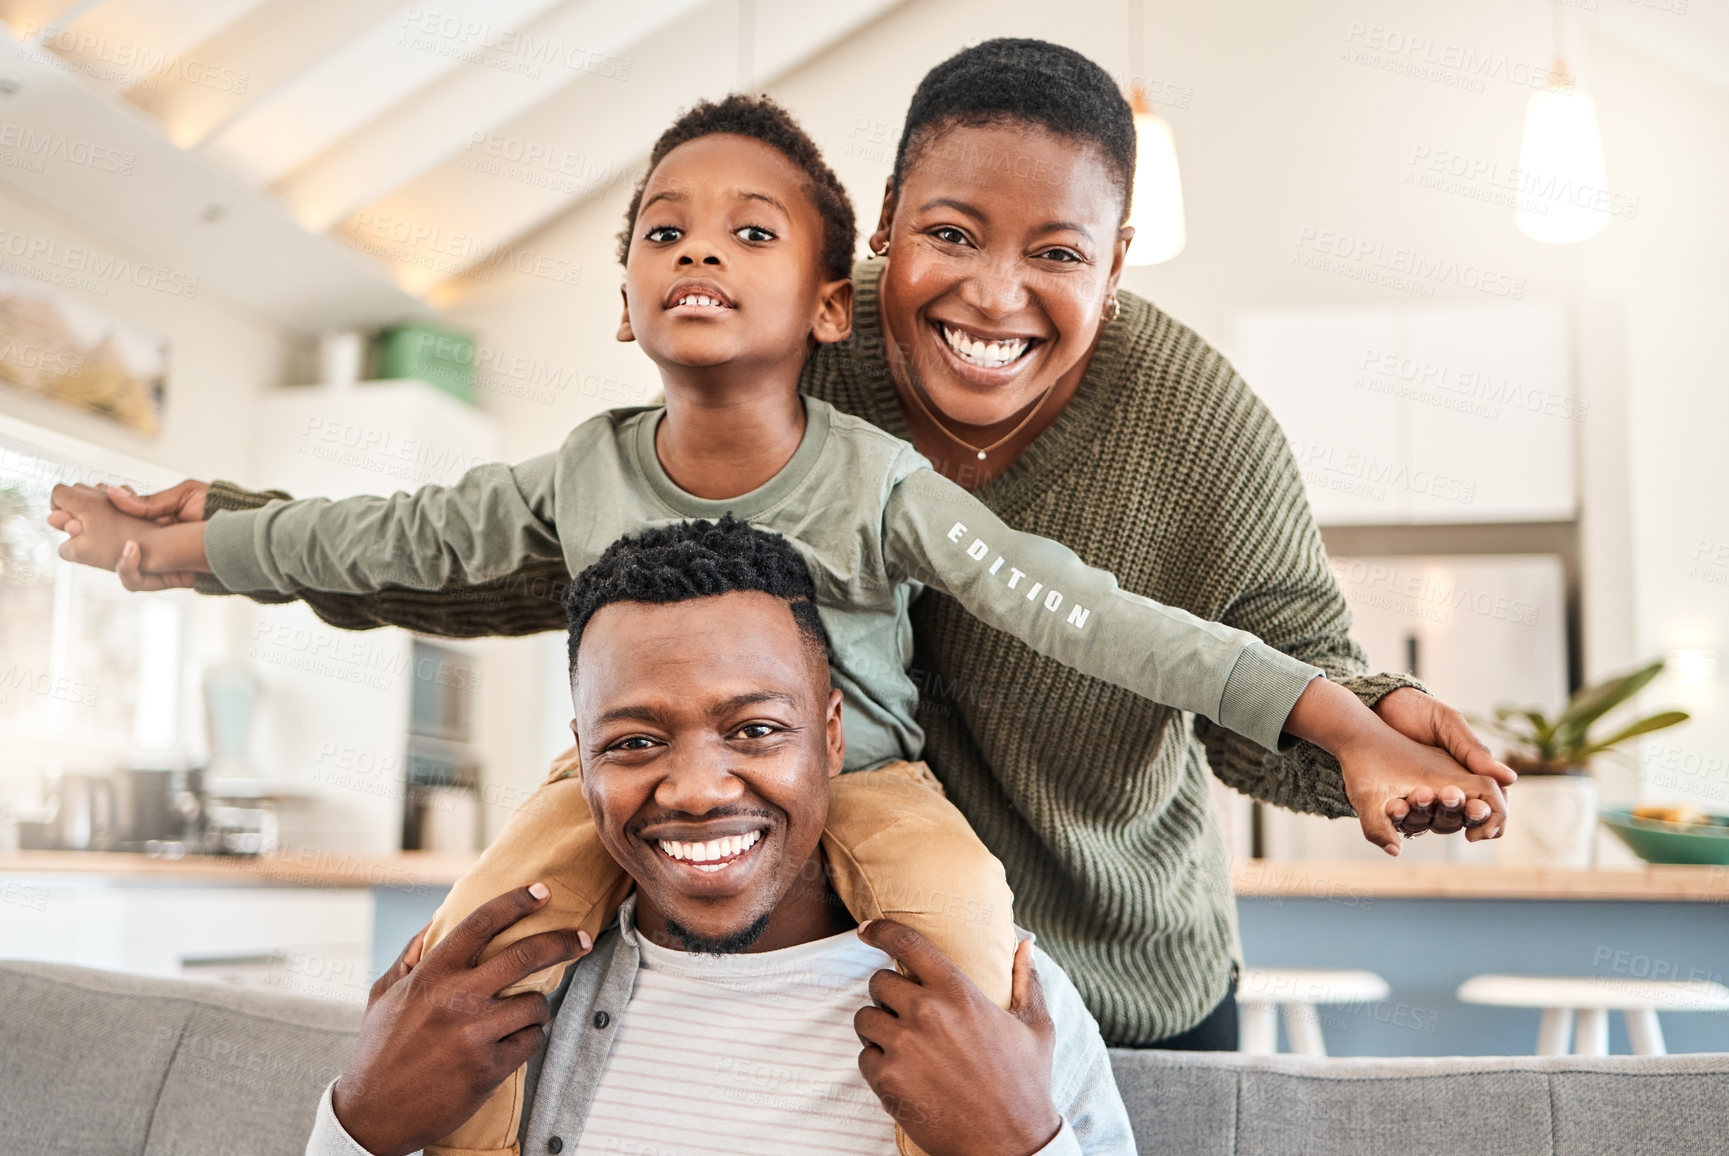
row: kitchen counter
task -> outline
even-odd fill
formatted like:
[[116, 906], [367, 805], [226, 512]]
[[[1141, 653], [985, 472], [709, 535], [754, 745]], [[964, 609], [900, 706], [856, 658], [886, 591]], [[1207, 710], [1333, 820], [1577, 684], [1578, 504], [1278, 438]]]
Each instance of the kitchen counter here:
[[1290, 897], [1348, 902], [1354, 898], [1704, 902], [1729, 903], [1729, 866], [1647, 865], [1631, 868], [1580, 868], [1346, 861], [1254, 861], [1237, 863], [1232, 871], [1234, 890], [1241, 899]]
[[[1234, 890], [1241, 899], [1288, 898], [1331, 900], [1348, 903], [1354, 898], [1729, 902], [1729, 867], [1674, 865], [1592, 869], [1350, 861], [1255, 861], [1236, 863], [1232, 873]], [[200, 855], [169, 859], [126, 853], [59, 851], [0, 852], [0, 875], [110, 876], [154, 884], [210, 883], [332, 887], [449, 887], [474, 863], [476, 856], [419, 852], [372, 855], [305, 849], [256, 858]]]
[[473, 863], [477, 856], [420, 852], [371, 855], [304, 848], [260, 857], [189, 855], [176, 859], [153, 857], [138, 853], [35, 850], [0, 853], [0, 877], [27, 875], [112, 879], [141, 885], [168, 886], [204, 884], [367, 888], [382, 887], [422, 890], [449, 888]]

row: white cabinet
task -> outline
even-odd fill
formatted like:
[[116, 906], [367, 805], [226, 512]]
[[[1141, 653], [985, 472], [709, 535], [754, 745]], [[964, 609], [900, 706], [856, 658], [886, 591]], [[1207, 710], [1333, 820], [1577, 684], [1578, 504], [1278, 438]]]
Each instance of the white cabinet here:
[[[303, 604], [256, 607], [245, 657], [264, 687], [252, 749], [263, 773], [307, 791], [317, 804], [283, 816], [282, 843], [383, 854], [400, 848], [412, 687], [425, 655], [416, 658], [413, 635], [396, 628], [346, 632], [324, 624]], [[497, 460], [497, 431], [491, 416], [423, 382], [402, 380], [339, 387], [284, 388], [262, 401], [259, 480], [299, 497], [386, 494], [454, 481], [474, 465]], [[442, 643], [477, 661], [485, 643]], [[479, 693], [481, 679], [465, 681], [466, 693]]]
[[136, 885], [79, 878], [22, 874], [0, 878], [0, 957], [64, 963], [146, 975], [206, 979], [270, 987], [303, 995], [365, 1003], [374, 912], [374, 894], [367, 888], [322, 889], [305, 887]]
[[1289, 438], [1318, 520], [1325, 525], [1567, 520], [1575, 516], [1575, 433], [1586, 412], [1572, 395], [1566, 316], [1560, 305], [1492, 304], [1385, 308], [1254, 309], [1238, 315], [1232, 361], [1278, 419]]

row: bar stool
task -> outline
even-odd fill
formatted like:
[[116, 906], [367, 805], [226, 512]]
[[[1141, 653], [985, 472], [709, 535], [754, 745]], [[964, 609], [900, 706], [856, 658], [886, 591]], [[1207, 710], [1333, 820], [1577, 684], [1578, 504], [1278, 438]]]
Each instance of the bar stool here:
[[1372, 972], [1359, 970], [1326, 970], [1243, 968], [1239, 975], [1237, 989], [1240, 1025], [1240, 1050], [1248, 1054], [1269, 1055], [1277, 1052], [1277, 1010], [1281, 1008], [1292, 1053], [1320, 1057], [1327, 1055], [1317, 1012], [1317, 1005], [1357, 1004], [1385, 999], [1390, 990], [1386, 980]]
[[1456, 996], [1463, 1002], [1482, 1005], [1542, 1009], [1536, 1055], [1551, 1056], [1571, 1054], [1594, 1056], [1608, 1055], [1608, 1013], [1618, 1009], [1623, 1015], [1634, 1055], [1665, 1055], [1666, 1049], [1657, 1012], [1729, 1012], [1729, 988], [1710, 981], [1657, 981], [1626, 978], [1481, 975], [1462, 983]]

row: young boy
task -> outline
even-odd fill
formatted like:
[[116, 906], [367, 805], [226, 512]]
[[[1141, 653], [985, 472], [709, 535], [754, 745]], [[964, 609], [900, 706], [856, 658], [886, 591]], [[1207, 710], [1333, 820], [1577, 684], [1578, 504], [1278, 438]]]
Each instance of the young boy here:
[[[841, 341], [850, 331], [852, 213], [843, 190], [805, 134], [772, 101], [738, 96], [689, 111], [656, 144], [621, 238], [625, 308], [618, 338], [638, 341], [663, 375], [666, 406], [609, 411], [574, 429], [559, 450], [514, 466], [481, 465], [453, 485], [382, 498], [293, 501], [166, 527], [90, 506], [63, 554], [112, 569], [133, 540], [147, 572], [212, 571], [231, 591], [366, 591], [390, 584], [426, 589], [508, 573], [527, 557], [559, 557], [577, 574], [618, 537], [673, 522], [730, 515], [788, 536], [808, 563], [846, 709], [847, 771], [835, 784], [824, 850], [835, 888], [856, 918], [894, 917], [919, 928], [1000, 1004], [1007, 1005], [1014, 940], [1004, 873], [920, 764], [907, 605], [922, 586], [937, 589], [1044, 654], [1161, 703], [1203, 715], [1275, 751], [1288, 733], [1339, 756], [1355, 799], [1389, 801], [1425, 784], [1455, 783], [1477, 796], [1481, 783], [1442, 753], [1404, 739], [1318, 670], [1235, 630], [1131, 594], [1058, 543], [1013, 531], [967, 492], [936, 473], [910, 445], [796, 391], [799, 372], [814, 342]], [[503, 889], [544, 880], [554, 899], [512, 931], [511, 940], [551, 927], [604, 928], [629, 883], [594, 837], [574, 755], [519, 813], [438, 912], [427, 945]], [[521, 1110], [521, 1072], [445, 1145], [465, 1151], [511, 1148]], [[732, 840], [725, 846], [661, 845], [661, 852], [705, 873], [723, 874], [752, 854]], [[562, 968], [534, 979], [550, 991]]]

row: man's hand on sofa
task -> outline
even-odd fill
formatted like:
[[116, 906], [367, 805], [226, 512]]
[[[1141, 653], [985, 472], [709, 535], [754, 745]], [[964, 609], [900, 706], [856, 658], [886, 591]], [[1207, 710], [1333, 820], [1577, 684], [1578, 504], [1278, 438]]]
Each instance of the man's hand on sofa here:
[[587, 935], [574, 929], [546, 932], [526, 938], [477, 967], [480, 952], [496, 935], [545, 903], [544, 886], [508, 891], [478, 908], [422, 957], [420, 933], [374, 985], [353, 1058], [333, 1088], [332, 1108], [347, 1134], [374, 1156], [403, 1156], [445, 1136], [471, 1116], [502, 1081], [540, 1048], [550, 1013], [546, 996], [531, 992], [499, 999], [498, 993], [535, 972], [585, 955], [593, 946]]
[[859, 929], [861, 938], [892, 956], [909, 974], [878, 971], [869, 985], [874, 1004], [861, 1009], [853, 1020], [863, 1048], [859, 1069], [890, 1115], [931, 1156], [989, 1153], [998, 1156], [1029, 1156], [1047, 1146], [1063, 1125], [1052, 1099], [1051, 1070], [1055, 1033], [1033, 963], [1031, 941], [1021, 943], [1015, 957], [1010, 1011], [995, 1006], [951, 961], [919, 933], [893, 920], [873, 920]]

